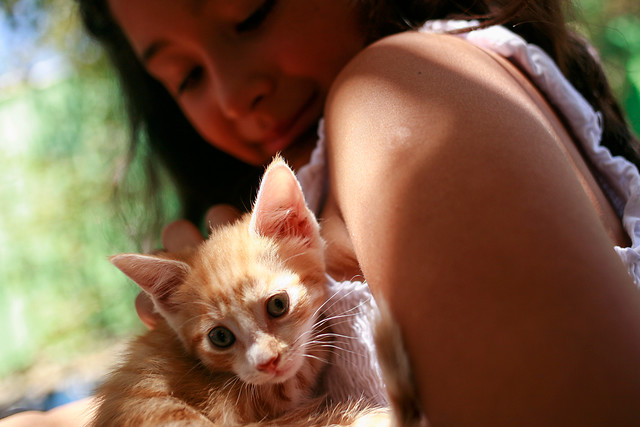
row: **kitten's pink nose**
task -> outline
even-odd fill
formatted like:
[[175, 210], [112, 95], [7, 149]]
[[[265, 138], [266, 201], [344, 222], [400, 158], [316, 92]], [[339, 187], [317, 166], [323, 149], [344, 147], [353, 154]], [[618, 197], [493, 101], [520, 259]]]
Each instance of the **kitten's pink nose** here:
[[276, 370], [279, 363], [280, 357], [280, 355], [277, 355], [266, 362], [261, 364], [257, 365], [257, 369], [260, 371], [265, 372], [269, 372], [274, 373]]

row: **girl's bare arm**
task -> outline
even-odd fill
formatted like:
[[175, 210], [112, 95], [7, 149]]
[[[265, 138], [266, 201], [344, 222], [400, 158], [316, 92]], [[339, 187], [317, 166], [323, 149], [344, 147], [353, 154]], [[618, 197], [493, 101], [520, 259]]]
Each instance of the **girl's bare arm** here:
[[375, 295], [387, 299], [402, 329], [424, 407], [433, 425], [607, 425], [640, 424], [640, 299], [590, 201], [554, 137], [522, 91], [475, 48], [452, 37], [406, 33], [376, 43], [350, 62], [336, 82], [326, 108], [331, 188], [349, 232], [363, 272]]

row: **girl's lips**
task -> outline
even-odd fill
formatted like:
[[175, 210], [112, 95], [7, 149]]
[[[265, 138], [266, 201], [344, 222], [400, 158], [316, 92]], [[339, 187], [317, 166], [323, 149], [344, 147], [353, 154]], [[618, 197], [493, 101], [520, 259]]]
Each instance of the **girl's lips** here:
[[276, 126], [272, 132], [263, 139], [263, 146], [265, 151], [272, 154], [282, 151], [295, 141], [298, 137], [308, 129], [310, 123], [315, 122], [315, 116], [310, 119], [306, 117], [314, 113], [313, 108], [318, 95], [315, 92], [309, 99], [298, 111], [292, 118]]

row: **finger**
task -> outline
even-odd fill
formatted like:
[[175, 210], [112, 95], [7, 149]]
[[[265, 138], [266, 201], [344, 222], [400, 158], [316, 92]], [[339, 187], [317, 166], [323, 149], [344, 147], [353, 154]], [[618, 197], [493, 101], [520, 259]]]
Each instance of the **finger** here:
[[169, 224], [163, 229], [162, 236], [163, 245], [166, 251], [170, 252], [174, 252], [199, 245], [204, 239], [200, 232], [194, 224], [185, 220], [178, 220]]
[[221, 226], [229, 224], [236, 221], [241, 215], [239, 211], [234, 207], [230, 205], [226, 204], [221, 204], [210, 207], [205, 216], [205, 220], [207, 225], [208, 230]]
[[153, 303], [150, 298], [146, 293], [142, 292], [137, 295], [135, 302], [135, 307], [138, 315], [142, 322], [150, 329], [155, 329], [159, 319], [160, 319], [160, 315], [157, 313], [155, 311]]

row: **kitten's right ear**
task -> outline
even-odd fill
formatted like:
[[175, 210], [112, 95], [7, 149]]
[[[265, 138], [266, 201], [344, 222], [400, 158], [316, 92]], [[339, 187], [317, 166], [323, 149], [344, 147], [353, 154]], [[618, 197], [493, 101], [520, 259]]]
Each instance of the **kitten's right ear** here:
[[178, 285], [183, 282], [190, 270], [188, 264], [176, 260], [166, 259], [148, 255], [134, 254], [120, 254], [109, 258], [110, 262], [118, 268], [126, 275], [134, 281], [145, 291], [150, 294], [153, 300], [163, 308], [169, 310], [171, 309], [169, 298]]
[[268, 167], [262, 179], [252, 214], [249, 227], [250, 231], [260, 236], [275, 237], [296, 237], [309, 244], [314, 245], [320, 243], [319, 227], [314, 215], [307, 207], [301, 187], [293, 172], [279, 155]]

